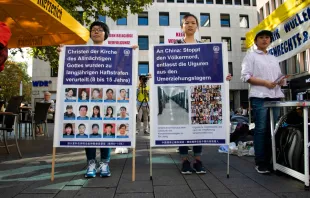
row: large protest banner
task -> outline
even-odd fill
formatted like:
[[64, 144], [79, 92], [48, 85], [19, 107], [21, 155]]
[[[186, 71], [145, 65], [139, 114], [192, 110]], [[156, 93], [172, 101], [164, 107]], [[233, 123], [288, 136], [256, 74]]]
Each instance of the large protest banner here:
[[58, 83], [58, 87], [54, 136], [54, 147], [106, 147], [110, 148], [117, 147], [135, 147], [134, 128], [134, 120], [135, 88], [133, 88], [135, 81], [133, 69], [133, 49], [129, 47], [93, 46], [84, 46], [66, 46], [61, 53], [60, 59]]
[[154, 76], [151, 84], [151, 115], [152, 119], [151, 128], [151, 146], [169, 146], [192, 145], [222, 145], [228, 143], [229, 133], [229, 84], [225, 79], [228, 73], [227, 62], [227, 46], [220, 43], [209, 43], [207, 44], [160, 45], [156, 45], [150, 53], [152, 63], [151, 72]]

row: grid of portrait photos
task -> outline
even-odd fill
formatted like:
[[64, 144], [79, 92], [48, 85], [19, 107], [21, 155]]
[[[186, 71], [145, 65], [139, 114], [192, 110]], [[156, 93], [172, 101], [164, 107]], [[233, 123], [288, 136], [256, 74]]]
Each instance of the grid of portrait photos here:
[[130, 100], [130, 89], [126, 88], [121, 88], [117, 89], [108, 87], [100, 88], [95, 87], [95, 88], [90, 87], [88, 88], [65, 88], [63, 116], [63, 138], [129, 138], [129, 116], [130, 108], [129, 104]]
[[222, 124], [222, 104], [221, 85], [199, 85], [195, 86], [191, 86], [190, 88], [191, 92], [191, 124]]

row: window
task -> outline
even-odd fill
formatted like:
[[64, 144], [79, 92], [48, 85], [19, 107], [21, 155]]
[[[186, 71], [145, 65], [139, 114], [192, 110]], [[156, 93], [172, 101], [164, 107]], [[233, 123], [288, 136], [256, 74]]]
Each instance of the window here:
[[231, 75], [232, 77], [233, 75], [233, 66], [232, 62], [228, 62], [228, 70]]
[[117, 25], [127, 25], [127, 17], [125, 17], [123, 18], [117, 19]]
[[223, 0], [216, 0], [216, 4], [223, 4]]
[[185, 15], [190, 13], [188, 12], [180, 12], [180, 24], [182, 24], [182, 20]]
[[221, 23], [221, 27], [230, 27], [230, 15], [228, 14], [221, 14], [220, 17]]
[[225, 0], [225, 4], [228, 5], [232, 5], [232, 0]]
[[222, 42], [227, 42], [227, 47], [228, 51], [231, 51], [232, 50], [231, 45], [231, 38], [229, 37], [222, 37]]
[[239, 15], [240, 25], [241, 28], [249, 28], [249, 24], [248, 15]]
[[241, 0], [235, 0], [235, 5], [241, 5]]
[[194, 0], [187, 0], [187, 3], [194, 3]]
[[266, 4], [266, 17], [269, 16], [270, 12], [270, 5], [268, 1]]
[[277, 1], [273, 0], [271, 2], [271, 10], [272, 8], [271, 12], [273, 12], [276, 8], [276, 2]]
[[279, 7], [282, 3], [283, 5], [283, 0], [278, 0], [278, 5]]
[[300, 67], [299, 62], [297, 55], [296, 55], [291, 58], [292, 64], [291, 70], [292, 72], [290, 73], [294, 74], [299, 73], [299, 65]]
[[206, 0], [206, 4], [213, 4], [213, 0]]
[[287, 63], [286, 65], [287, 61], [286, 60], [281, 62], [280, 61], [280, 65], [281, 73], [284, 74], [288, 74], [288, 69], [287, 71], [288, 67], [287, 69]]
[[160, 36], [159, 39], [159, 44], [164, 44], [164, 36]]
[[106, 16], [100, 15], [99, 15], [96, 17], [98, 19], [96, 20], [106, 23]]
[[138, 74], [139, 76], [144, 75], [148, 75], [149, 71], [149, 63], [147, 62], [139, 62], [138, 65]]
[[210, 27], [210, 14], [208, 13], [201, 13], [200, 15], [200, 19], [201, 27]]
[[138, 25], [141, 26], [147, 26], [148, 24], [148, 12], [144, 12], [139, 14], [138, 15]]
[[252, 2], [252, 6], [257, 6], [256, 1], [257, 0], [253, 0]]
[[165, 0], [157, 0], [157, 2], [161, 3], [165, 2]]
[[211, 37], [207, 36], [202, 36], [201, 39], [202, 42], [207, 43], [207, 42], [211, 42]]
[[169, 26], [169, 13], [167, 12], [160, 12], [159, 15], [159, 25], [162, 26]]
[[203, 4], [204, 2], [204, 0], [196, 0], [196, 3], [199, 4]]
[[139, 49], [142, 50], [148, 50], [149, 48], [149, 41], [148, 36], [138, 36], [138, 41]]
[[260, 22], [263, 21], [264, 17], [263, 7], [261, 8], [260, 9], [260, 14], [259, 12], [260, 18]]
[[177, 3], [184, 3], [184, 0], [177, 0]]
[[246, 44], [246, 38], [242, 37], [241, 40], [241, 50], [242, 52], [246, 52], [247, 51]]
[[250, 0], [245, 0], [243, 1], [245, 6], [250, 6]]
[[301, 54], [303, 54], [303, 61], [304, 67], [304, 71], [308, 71], [308, 62], [307, 55], [307, 51], [305, 51]]
[[167, 3], [174, 3], [176, 1], [174, 0], [167, 0]]
[[58, 68], [55, 68], [51, 67], [51, 77], [58, 77]]

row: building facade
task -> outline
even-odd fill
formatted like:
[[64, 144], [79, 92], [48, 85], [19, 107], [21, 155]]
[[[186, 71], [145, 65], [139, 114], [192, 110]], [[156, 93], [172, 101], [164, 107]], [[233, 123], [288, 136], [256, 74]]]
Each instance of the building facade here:
[[[187, 13], [193, 14], [198, 17], [199, 25], [199, 34], [203, 42], [227, 42], [228, 50], [229, 72], [233, 75], [233, 79], [230, 84], [230, 93], [231, 109], [236, 109], [243, 105], [247, 105], [248, 98], [248, 84], [240, 82], [241, 64], [246, 52], [245, 43], [245, 33], [257, 25], [257, 15], [256, 0], [154, 0], [152, 5], [143, 12], [137, 15], [130, 15], [126, 18], [119, 19], [116, 21], [104, 16], [98, 16], [98, 19], [107, 23], [111, 30], [136, 30], [138, 33], [139, 57], [138, 67], [144, 67], [149, 64], [148, 55], [148, 51], [152, 44], [157, 44], [164, 43], [164, 31], [166, 27], [176, 28], [180, 28], [180, 22], [182, 17]], [[43, 98], [43, 91], [49, 90], [52, 94], [52, 98], [56, 99], [57, 76], [45, 61], [38, 60], [34, 60], [33, 65], [33, 82], [44, 81], [50, 82], [41, 86], [37, 86], [33, 87], [33, 102], [39, 98]]]

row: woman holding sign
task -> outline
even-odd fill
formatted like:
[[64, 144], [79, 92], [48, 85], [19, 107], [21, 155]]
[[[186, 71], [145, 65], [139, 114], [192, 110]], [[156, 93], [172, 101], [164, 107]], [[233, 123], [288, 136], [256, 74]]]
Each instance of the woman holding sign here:
[[[184, 174], [190, 174], [194, 171], [198, 174], [203, 174], [207, 173], [201, 161], [202, 150], [202, 146], [193, 146], [193, 149], [195, 160], [193, 164], [193, 168], [191, 168], [191, 164], [188, 159], [188, 153], [189, 147], [185, 146], [181, 146], [180, 145], [179, 150], [182, 160], [182, 166], [181, 173]], [[198, 20], [196, 16], [192, 14], [188, 13], [189, 14], [185, 14], [182, 20], [181, 24], [181, 28], [184, 34], [184, 38], [175, 41], [175, 44], [196, 43], [201, 43], [201, 41], [195, 40], [194, 35], [197, 30], [199, 26]], [[231, 80], [232, 77], [230, 73], [226, 78], [226, 80]], [[196, 122], [200, 123], [199, 122], [196, 117]]]

